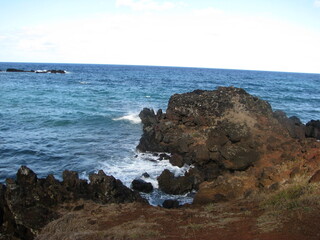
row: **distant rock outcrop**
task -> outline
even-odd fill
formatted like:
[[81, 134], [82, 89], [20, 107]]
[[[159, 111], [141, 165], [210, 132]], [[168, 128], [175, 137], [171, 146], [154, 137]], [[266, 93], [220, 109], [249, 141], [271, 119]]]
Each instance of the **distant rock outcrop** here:
[[90, 174], [90, 183], [88, 184], [86, 180], [79, 179], [78, 174], [72, 171], [63, 171], [63, 182], [57, 180], [51, 175], [44, 179], [38, 178], [36, 174], [29, 168], [22, 166], [17, 173], [16, 180], [12, 179], [6, 179], [6, 185], [0, 185], [0, 233], [8, 233], [22, 239], [32, 239], [39, 231], [43, 227], [49, 222], [59, 217], [59, 214], [55, 208], [58, 204], [74, 202], [80, 199], [91, 200], [100, 204], [113, 203], [146, 202], [138, 193], [131, 190], [124, 186], [121, 181], [111, 176], [107, 176], [101, 169], [97, 174]]
[[50, 73], [57, 74], [55, 73], [64, 74], [67, 72], [64, 70], [26, 70], [11, 68], [9, 68], [5, 71], [8, 72], [26, 72], [41, 73]]

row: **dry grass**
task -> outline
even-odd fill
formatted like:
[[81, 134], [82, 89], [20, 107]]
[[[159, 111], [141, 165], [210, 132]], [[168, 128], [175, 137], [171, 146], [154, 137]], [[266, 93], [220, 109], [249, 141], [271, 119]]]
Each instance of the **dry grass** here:
[[158, 239], [162, 238], [158, 230], [155, 230], [160, 227], [158, 224], [154, 223], [149, 223], [145, 220], [143, 219], [141, 220], [136, 220], [132, 222], [129, 222], [118, 225], [106, 231], [105, 232], [105, 236], [115, 240], [130, 239]]
[[261, 201], [260, 207], [264, 212], [257, 220], [257, 226], [260, 231], [265, 232], [269, 232], [273, 231], [282, 227], [285, 222], [308, 213], [317, 208], [320, 207], [320, 185], [315, 183], [309, 184], [305, 176], [301, 176], [294, 179], [294, 181], [290, 184], [285, 185], [283, 188], [271, 194], [266, 194], [263, 196], [265, 199]]

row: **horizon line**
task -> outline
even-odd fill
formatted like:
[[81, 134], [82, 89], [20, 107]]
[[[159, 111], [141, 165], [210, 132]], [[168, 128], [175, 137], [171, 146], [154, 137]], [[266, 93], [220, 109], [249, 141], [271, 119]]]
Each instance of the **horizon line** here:
[[154, 67], [175, 68], [181, 68], [200, 69], [204, 69], [221, 70], [225, 70], [246, 71], [250, 71], [265, 72], [286, 73], [307, 74], [314, 74], [319, 75], [320, 73], [314, 72], [301, 72], [289, 71], [271, 70], [251, 69], [247, 69], [227, 68], [222, 68], [208, 67], [204, 67], [178, 66], [159, 65], [155, 65], [135, 64], [120, 64], [100, 63], [80, 63], [60, 62], [19, 62], [21, 61], [14, 62], [8, 61], [10, 62], [0, 61], [0, 64], [5, 63], [11, 63], [16, 64], [14, 63], [20, 64], [18, 63], [25, 64], [63, 64], [86, 65], [101, 65], [118, 66], [122, 66], [143, 67]]

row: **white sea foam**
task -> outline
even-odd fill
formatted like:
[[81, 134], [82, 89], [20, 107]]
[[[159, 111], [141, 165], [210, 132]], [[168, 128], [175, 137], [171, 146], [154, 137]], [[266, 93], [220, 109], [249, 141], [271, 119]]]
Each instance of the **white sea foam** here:
[[132, 113], [118, 118], [114, 118], [111, 120], [118, 121], [128, 121], [134, 124], [139, 124], [141, 123], [141, 119], [139, 118], [138, 114]]
[[[193, 198], [191, 196], [181, 195], [171, 195], [165, 194], [158, 189], [158, 184], [157, 177], [160, 176], [164, 169], [168, 169], [176, 176], [181, 176], [185, 174], [192, 166], [185, 165], [181, 168], [174, 166], [167, 160], [158, 160], [159, 156], [155, 156], [151, 153], [137, 153], [130, 158], [123, 159], [121, 163], [115, 159], [111, 161], [101, 162], [99, 169], [104, 170], [107, 175], [111, 175], [118, 179], [120, 179], [127, 187], [131, 187], [131, 182], [135, 179], [142, 179], [147, 182], [151, 183], [155, 189], [151, 194], [144, 194], [142, 195], [148, 199], [150, 204], [155, 205], [161, 204], [165, 199], [176, 199], [183, 203], [191, 203]], [[141, 176], [145, 173], [149, 173], [150, 177], [145, 177]]]
[[85, 81], [81, 81], [78, 83], [83, 84], [87, 84], [89, 83]]

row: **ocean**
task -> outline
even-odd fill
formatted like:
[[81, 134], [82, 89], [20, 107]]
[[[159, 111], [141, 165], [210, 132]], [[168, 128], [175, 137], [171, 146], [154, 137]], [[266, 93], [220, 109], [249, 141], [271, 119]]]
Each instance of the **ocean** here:
[[[42, 177], [52, 174], [60, 180], [64, 169], [78, 171], [81, 178], [88, 178], [89, 174], [101, 169], [119, 179], [127, 186], [136, 178], [140, 178], [145, 171], [152, 177], [145, 179], [157, 187], [156, 179], [166, 167], [179, 176], [188, 170], [188, 165], [182, 168], [174, 167], [166, 160], [160, 161], [152, 154], [143, 154], [135, 151], [142, 133], [142, 128], [138, 114], [145, 107], [165, 110], [171, 95], [201, 89], [213, 90], [220, 86], [232, 86], [244, 88], [247, 92], [268, 101], [275, 110], [283, 110], [290, 116], [297, 116], [305, 123], [312, 119], [320, 119], [320, 74], [312, 74], [235, 70], [217, 69], [110, 65], [23, 63], [0, 63], [0, 143], [0, 182], [4, 182], [7, 177], [14, 177], [20, 165], [26, 165]], [[174, 198], [184, 202], [192, 202], [192, 194], [181, 196], [169, 196], [156, 189], [152, 194], [144, 194], [152, 205], [156, 205], [169, 198]], [[4, 72], [8, 67], [27, 70], [41, 70], [58, 69], [67, 71], [67, 74], [41, 74], [26, 72], [18, 73]]]

